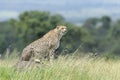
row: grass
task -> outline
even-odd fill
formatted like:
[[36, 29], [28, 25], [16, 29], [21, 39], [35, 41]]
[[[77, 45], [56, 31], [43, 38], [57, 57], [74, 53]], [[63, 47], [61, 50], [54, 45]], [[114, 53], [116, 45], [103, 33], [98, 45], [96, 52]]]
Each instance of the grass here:
[[41, 68], [31, 69], [33, 70], [19, 71], [21, 72], [16, 71], [15, 72], [11, 65], [15, 64], [16, 60], [0, 60], [0, 80], [119, 80], [120, 78], [120, 70], [119, 72], [120, 66], [120, 62], [119, 60], [115, 61], [113, 60], [105, 61], [105, 59], [103, 58], [99, 59], [89, 58], [82, 58], [78, 59], [72, 58], [71, 57], [67, 58], [60, 57], [59, 59], [55, 60], [55, 62], [51, 65], [42, 66]]

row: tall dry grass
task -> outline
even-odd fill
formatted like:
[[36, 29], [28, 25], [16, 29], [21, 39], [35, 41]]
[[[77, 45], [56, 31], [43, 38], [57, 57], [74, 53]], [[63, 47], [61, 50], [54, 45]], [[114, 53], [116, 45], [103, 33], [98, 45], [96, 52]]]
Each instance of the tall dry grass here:
[[84, 57], [85, 58], [78, 58], [78, 59], [71, 57], [66, 58], [62, 57], [58, 57], [60, 58], [56, 60], [55, 61], [51, 66], [49, 63], [46, 65], [39, 67], [41, 68], [37, 68], [30, 70], [18, 71], [14, 71], [14, 68], [13, 70], [12, 65], [17, 61], [15, 60], [0, 60], [0, 80], [120, 80], [120, 70], [119, 72], [120, 66], [120, 62], [118, 59], [117, 61], [111, 60], [106, 61], [104, 58], [97, 59]]

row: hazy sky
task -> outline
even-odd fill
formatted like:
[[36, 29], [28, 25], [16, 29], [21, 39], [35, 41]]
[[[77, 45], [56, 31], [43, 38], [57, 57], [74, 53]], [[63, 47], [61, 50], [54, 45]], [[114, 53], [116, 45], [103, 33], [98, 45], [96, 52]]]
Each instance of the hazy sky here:
[[0, 20], [5, 20], [11, 18], [17, 18], [18, 15], [22, 12], [27, 10], [28, 12], [29, 10], [50, 11], [52, 13], [58, 13], [62, 15], [66, 18], [68, 19], [79, 20], [83, 20], [90, 17], [101, 17], [102, 15], [106, 15], [110, 16], [114, 19], [120, 18], [120, 0], [0, 0]]

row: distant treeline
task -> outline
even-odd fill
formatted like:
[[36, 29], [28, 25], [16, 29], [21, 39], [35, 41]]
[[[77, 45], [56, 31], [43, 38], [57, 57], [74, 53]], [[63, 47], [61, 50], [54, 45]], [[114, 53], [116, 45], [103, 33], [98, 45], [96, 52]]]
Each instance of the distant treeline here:
[[0, 54], [4, 54], [7, 49], [8, 49], [12, 52], [13, 49], [18, 49], [16, 50], [20, 51], [27, 45], [33, 41], [41, 37], [50, 30], [54, 28], [58, 25], [65, 25], [68, 27], [68, 31], [66, 35], [62, 38], [60, 48], [58, 49], [58, 53], [61, 53], [66, 54], [74, 52], [76, 49], [79, 52], [89, 53], [88, 52], [104, 54], [113, 55], [113, 54], [118, 55], [120, 54], [120, 20], [114, 21], [113, 22], [109, 16], [104, 16], [100, 18], [90, 18], [85, 21], [82, 26], [76, 26], [76, 25], [66, 21], [61, 15], [57, 14], [50, 14], [49, 12], [31, 11], [26, 11], [28, 12], [21, 13], [18, 18], [19, 19], [11, 19], [8, 21], [0, 22]]

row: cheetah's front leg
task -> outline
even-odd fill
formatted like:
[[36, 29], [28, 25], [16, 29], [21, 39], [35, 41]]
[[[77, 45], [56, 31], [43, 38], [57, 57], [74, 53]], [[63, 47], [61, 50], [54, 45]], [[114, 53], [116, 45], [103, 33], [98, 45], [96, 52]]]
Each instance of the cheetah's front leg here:
[[53, 64], [54, 56], [54, 50], [52, 48], [49, 53], [50, 63]]

